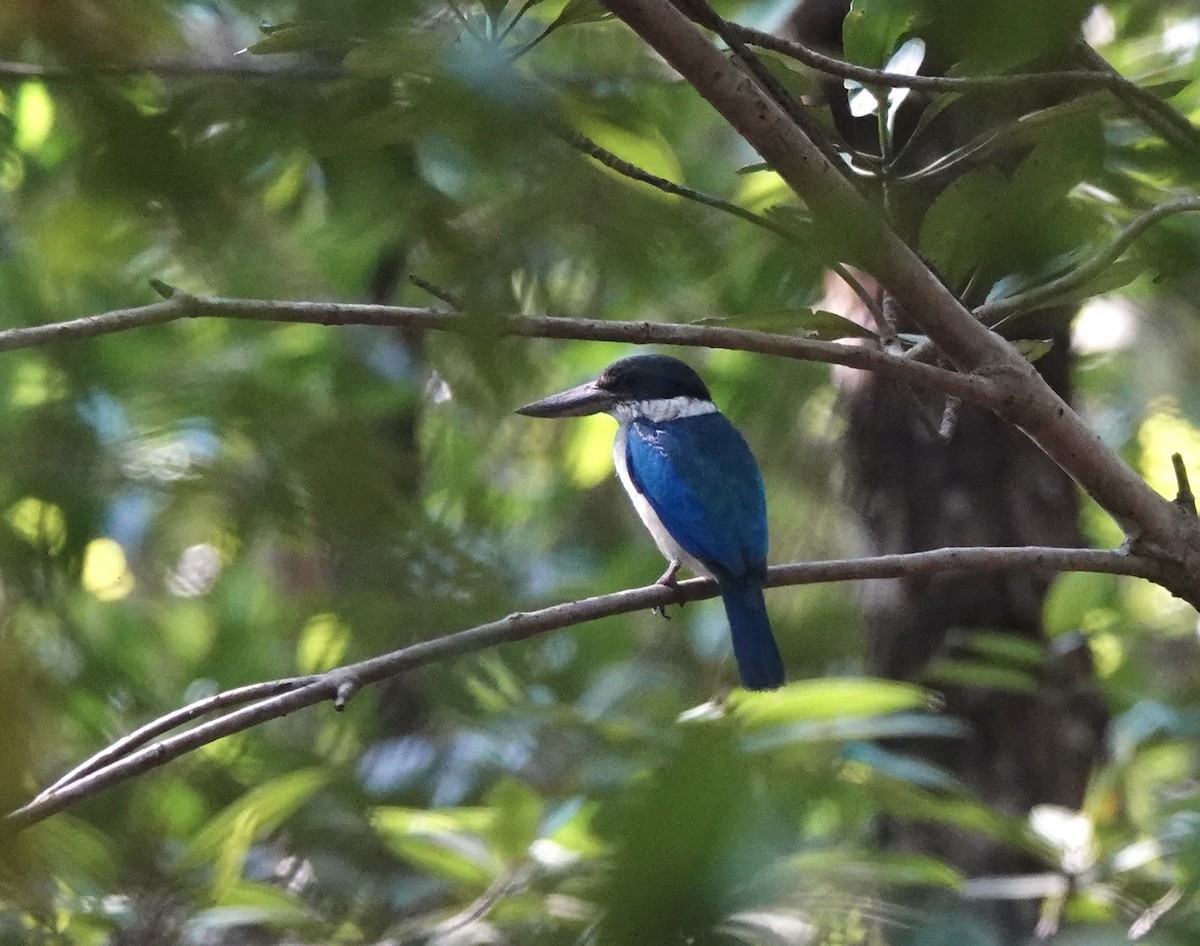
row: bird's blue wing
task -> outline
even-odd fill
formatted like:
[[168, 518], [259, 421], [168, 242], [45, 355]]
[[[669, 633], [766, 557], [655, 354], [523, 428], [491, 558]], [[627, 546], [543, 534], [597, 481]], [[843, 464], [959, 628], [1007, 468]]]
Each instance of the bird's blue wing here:
[[765, 566], [768, 545], [765, 497], [759, 468], [741, 434], [721, 413], [711, 413], [657, 423], [642, 419], [630, 424], [626, 445], [626, 458], [631, 481], [647, 500], [675, 541], [712, 571], [717, 578], [728, 580], [761, 575]]

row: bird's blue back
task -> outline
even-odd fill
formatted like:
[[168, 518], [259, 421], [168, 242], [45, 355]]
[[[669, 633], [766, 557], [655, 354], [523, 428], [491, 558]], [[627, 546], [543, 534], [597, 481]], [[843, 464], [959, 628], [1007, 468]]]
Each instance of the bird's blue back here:
[[631, 479], [653, 508], [670, 534], [686, 551], [705, 565], [720, 582], [735, 585], [748, 578], [760, 583], [765, 574], [768, 541], [765, 494], [758, 466], [741, 434], [721, 413], [715, 412], [656, 422], [643, 418], [630, 422], [626, 445], [626, 458]]

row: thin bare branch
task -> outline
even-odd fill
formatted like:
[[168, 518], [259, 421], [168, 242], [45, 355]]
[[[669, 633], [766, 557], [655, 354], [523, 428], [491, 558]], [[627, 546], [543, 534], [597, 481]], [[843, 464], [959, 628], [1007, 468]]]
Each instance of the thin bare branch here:
[[194, 59], [161, 60], [121, 63], [97, 63], [73, 65], [44, 65], [24, 62], [0, 61], [0, 80], [31, 81], [90, 81], [99, 76], [122, 77], [152, 75], [164, 78], [236, 78], [282, 82], [325, 82], [345, 76], [347, 71], [339, 65], [281, 61], [276, 58], [247, 56], [215, 61]]
[[[608, 151], [579, 133], [561, 127], [553, 130], [562, 140], [611, 169], [633, 180], [648, 184], [660, 190], [728, 213], [794, 242], [805, 243], [794, 231], [772, 220], [733, 203], [697, 190], [680, 185], [655, 175]], [[831, 262], [831, 267], [847, 284], [876, 319], [877, 324], [883, 324], [883, 313], [877, 301], [846, 266], [838, 262]]]
[[681, 197], [725, 212], [793, 241], [797, 239], [797, 234], [787, 228], [736, 204], [679, 184], [653, 174], [603, 148], [578, 132], [562, 127], [552, 129], [561, 140], [605, 166], [630, 179], [646, 184], [666, 193]]
[[986, 406], [996, 406], [1000, 397], [989, 380], [959, 373], [868, 347], [711, 326], [644, 322], [624, 322], [543, 316], [514, 316], [484, 323], [466, 316], [437, 309], [325, 302], [299, 302], [200, 297], [178, 291], [163, 301], [62, 322], [0, 331], [0, 351], [77, 340], [189, 318], [222, 318], [269, 322], [385, 326], [421, 331], [444, 331], [467, 334], [490, 332], [496, 335], [732, 349], [871, 370], [921, 386], [929, 386]]
[[[7, 815], [4, 823], [10, 831], [29, 826], [88, 797], [214, 741], [326, 700], [341, 700], [345, 694], [431, 662], [444, 660], [606, 617], [716, 596], [716, 584], [706, 579], [692, 579], [671, 587], [655, 584], [520, 613], [462, 631], [418, 643], [311, 678], [276, 681], [255, 685], [265, 692], [276, 686], [284, 691], [151, 745], [135, 748], [128, 737], [119, 744], [123, 754], [115, 759], [116, 746], [110, 747], [72, 771], [81, 775], [65, 777], [25, 806]], [[768, 569], [768, 588], [830, 582], [879, 579], [962, 571], [1037, 569], [1050, 573], [1080, 571], [1139, 577], [1161, 583], [1166, 566], [1156, 560], [1118, 551], [1040, 547], [1010, 548], [952, 548], [868, 558], [779, 565]], [[166, 719], [183, 722], [194, 708], [186, 707], [140, 729], [163, 731]], [[201, 701], [206, 713], [222, 697], [237, 701], [251, 688], [242, 688]]]
[[741, 25], [729, 24], [745, 42], [788, 56], [818, 71], [871, 86], [900, 87], [944, 93], [979, 91], [997, 92], [1036, 89], [1087, 91], [1101, 89], [1111, 92], [1148, 126], [1173, 144], [1191, 151], [1200, 150], [1200, 130], [1151, 91], [1144, 89], [1118, 73], [1095, 51], [1081, 43], [1085, 60], [1093, 68], [1039, 73], [966, 77], [908, 75], [860, 66], [822, 53], [801, 43]]

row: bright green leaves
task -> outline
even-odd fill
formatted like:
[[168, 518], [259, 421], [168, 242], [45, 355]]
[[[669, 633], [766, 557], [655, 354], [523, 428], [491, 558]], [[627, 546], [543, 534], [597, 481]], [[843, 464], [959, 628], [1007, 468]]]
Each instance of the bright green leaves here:
[[212, 888], [215, 896], [219, 896], [237, 883], [242, 876], [245, 862], [252, 846], [277, 829], [316, 793], [329, 780], [329, 772], [317, 769], [301, 769], [260, 784], [247, 792], [212, 819], [188, 842], [180, 858], [181, 866], [188, 867], [208, 866], [212, 872]]
[[508, 777], [497, 782], [488, 793], [487, 802], [494, 812], [494, 820], [491, 825], [490, 838], [498, 853], [509, 863], [518, 862], [528, 854], [528, 850], [538, 836], [538, 830], [542, 814], [542, 802], [538, 794], [522, 782]]
[[503, 866], [502, 860], [486, 844], [485, 832], [494, 821], [494, 813], [485, 808], [445, 809], [431, 811], [390, 807], [376, 810], [372, 816], [372, 824], [392, 852], [430, 876], [468, 894], [478, 894], [497, 878]]
[[1033, 693], [1037, 690], [1039, 675], [1046, 657], [1045, 648], [1039, 641], [1016, 635], [997, 632], [978, 631], [972, 634], [954, 655], [939, 658], [928, 666], [924, 679], [931, 686], [971, 686], [1018, 693]]
[[811, 722], [850, 717], [876, 716], [903, 711], [913, 711], [929, 708], [931, 695], [915, 685], [879, 679], [830, 677], [796, 682], [775, 691], [757, 692], [737, 691], [731, 696], [730, 704], [739, 723], [751, 732], [775, 726], [801, 722]]
[[510, 777], [496, 781], [481, 806], [430, 810], [393, 807], [377, 808], [372, 815], [372, 825], [392, 852], [434, 878], [467, 894], [479, 894], [506, 872], [530, 859], [530, 847], [538, 839], [543, 810], [542, 798], [525, 784]]
[[611, 867], [598, 895], [601, 941], [618, 946], [679, 942], [707, 932], [738, 905], [731, 895], [770, 855], [769, 849], [758, 848], [749, 864], [735, 857], [739, 841], [753, 842], [753, 814], [756, 808], [751, 772], [737, 748], [732, 729], [722, 725], [685, 726], [679, 743], [647, 778], [609, 806], [596, 825], [613, 847]]

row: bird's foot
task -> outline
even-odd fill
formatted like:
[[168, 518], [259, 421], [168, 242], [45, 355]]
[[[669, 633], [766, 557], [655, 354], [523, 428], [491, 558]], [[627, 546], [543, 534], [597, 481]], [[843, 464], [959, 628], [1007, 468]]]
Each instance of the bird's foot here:
[[677, 586], [677, 574], [681, 566], [680, 562], [676, 560], [672, 560], [663, 574], [656, 582], [656, 584], [672, 587]]
[[[680, 562], [676, 560], [672, 560], [663, 574], [656, 582], [656, 584], [671, 588], [677, 587], [677, 574], [681, 566]], [[656, 613], [666, 620], [671, 620], [666, 612], [666, 605], [661, 605], [654, 608], [652, 612]]]

